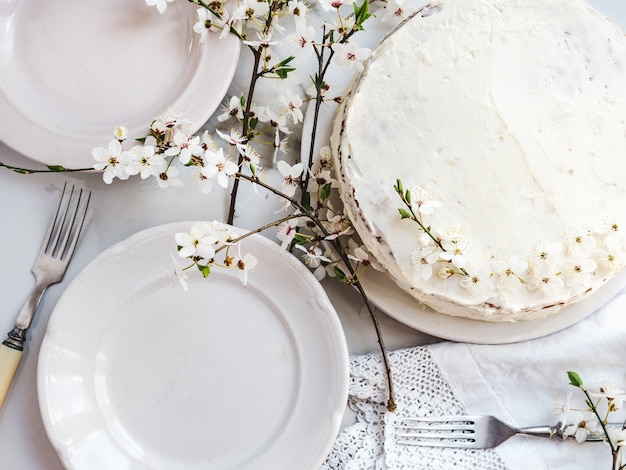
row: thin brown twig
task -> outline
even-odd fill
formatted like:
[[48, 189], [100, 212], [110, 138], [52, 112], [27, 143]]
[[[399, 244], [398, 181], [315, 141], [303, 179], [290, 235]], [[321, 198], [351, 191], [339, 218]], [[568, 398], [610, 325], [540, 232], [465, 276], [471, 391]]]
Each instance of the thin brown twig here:
[[[369, 299], [353, 268], [338, 239], [329, 240], [334, 247], [348, 271], [352, 280], [349, 284], [355, 286], [364, 301], [374, 326], [386, 373], [389, 394], [388, 398], [387, 409], [392, 412], [396, 410], [396, 405], [394, 395], [393, 379], [387, 352], [384, 341], [380, 324]], [[315, 224], [325, 238], [328, 239], [332, 235], [317, 217], [307, 209], [304, 205], [294, 198], [286, 195], [272, 186], [265, 183], [255, 177], [240, 173], [235, 174], [236, 179], [243, 179], [258, 185], [291, 203], [294, 207]]]
[[[257, 82], [259, 77], [258, 69], [262, 55], [261, 52], [261, 48], [253, 49], [254, 61], [248, 93], [246, 101], [246, 107], [244, 112], [242, 128], [242, 136], [246, 138], [249, 131], [250, 116], [251, 112], [252, 100]], [[239, 185], [239, 179], [235, 179], [231, 192], [229, 209], [228, 211], [227, 222], [232, 225], [233, 224], [236, 207], [236, 202]], [[238, 165], [240, 168], [244, 161], [244, 156], [240, 151], [238, 159]]]
[[229, 244], [223, 245], [216, 249], [215, 254], [225, 249], [230, 246], [230, 244], [235, 244], [253, 235], [264, 231], [272, 227], [277, 226], [284, 222], [297, 218], [305, 217], [305, 214], [292, 214], [282, 218], [266, 224], [261, 227], [248, 231], [244, 234], [238, 237], [233, 239], [228, 242]]

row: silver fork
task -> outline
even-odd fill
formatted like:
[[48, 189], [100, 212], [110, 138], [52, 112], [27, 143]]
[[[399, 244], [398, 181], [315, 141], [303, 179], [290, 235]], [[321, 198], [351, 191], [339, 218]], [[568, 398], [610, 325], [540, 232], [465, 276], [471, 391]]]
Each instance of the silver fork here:
[[79, 238], [85, 218], [91, 195], [89, 191], [71, 189], [67, 192], [65, 183], [54, 215], [46, 232], [43, 243], [32, 269], [36, 281], [34, 289], [19, 313], [16, 320], [15, 327], [8, 333], [8, 337], [0, 346], [0, 408], [3, 403], [16, 371], [23, 353], [26, 340], [26, 332], [30, 327], [37, 308], [45, 291], [49, 286], [60, 282], [63, 278]]
[[[473, 448], [488, 449], [499, 445], [515, 435], [522, 435], [563, 440], [571, 436], [564, 434], [566, 426], [560, 422], [553, 426], [543, 426], [523, 428], [512, 427], [492, 416], [441, 416], [439, 417], [405, 418], [396, 426], [396, 436], [398, 444], [434, 447]], [[602, 436], [590, 433], [587, 437], [586, 441], [602, 441]], [[614, 426], [619, 424], [610, 424]]]

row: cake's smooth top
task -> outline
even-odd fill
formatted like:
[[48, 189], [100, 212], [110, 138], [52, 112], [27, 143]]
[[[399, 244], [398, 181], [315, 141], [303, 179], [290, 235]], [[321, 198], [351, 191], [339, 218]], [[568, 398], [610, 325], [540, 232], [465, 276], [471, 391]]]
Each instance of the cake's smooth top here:
[[[361, 238], [400, 286], [431, 307], [445, 313], [489, 320], [515, 320], [541, 317], [592, 291], [623, 268], [626, 226], [621, 226], [626, 206], [626, 38], [616, 26], [581, 0], [444, 0], [432, 2], [380, 42], [338, 113], [332, 140], [345, 206]], [[393, 187], [398, 178], [412, 193], [416, 212], [445, 249], [435, 246], [414, 221], [401, 220], [397, 209], [403, 206]]]

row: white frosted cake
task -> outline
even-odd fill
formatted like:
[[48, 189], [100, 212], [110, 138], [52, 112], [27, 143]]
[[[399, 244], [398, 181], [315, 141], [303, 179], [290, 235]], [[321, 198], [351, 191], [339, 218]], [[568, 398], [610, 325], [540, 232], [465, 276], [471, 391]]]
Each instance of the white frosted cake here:
[[[621, 225], [626, 211], [626, 38], [614, 24], [580, 0], [442, 0], [431, 2], [384, 39], [374, 51], [340, 107], [334, 126], [332, 146], [345, 207], [360, 237], [399, 286], [421, 302], [442, 313], [490, 321], [513, 321], [535, 319], [551, 314], [593, 292], [624, 268], [626, 225]], [[402, 219], [399, 208], [410, 214], [394, 187], [398, 178], [410, 193], [413, 216]]]

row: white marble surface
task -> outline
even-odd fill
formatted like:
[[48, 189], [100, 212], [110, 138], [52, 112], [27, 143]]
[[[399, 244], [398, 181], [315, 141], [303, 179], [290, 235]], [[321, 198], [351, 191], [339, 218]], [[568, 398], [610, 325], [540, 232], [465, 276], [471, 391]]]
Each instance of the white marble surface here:
[[[50, 288], [44, 297], [28, 336], [29, 340], [26, 353], [4, 407], [0, 411], [0, 469], [59, 470], [63, 468], [45, 434], [39, 412], [36, 387], [37, 357], [48, 319], [60, 295], [73, 278], [101, 251], [140, 230], [167, 222], [202, 219], [224, 220], [226, 216], [227, 192], [215, 192], [205, 198], [191, 185], [178, 189], [160, 190], [153, 184], [136, 179], [107, 185], [103, 183], [99, 174], [37, 174], [25, 176], [0, 168], [0, 245], [2, 255], [0, 259], [0, 333], [11, 329], [16, 316], [34, 283], [30, 270], [57, 200], [59, 188], [67, 181], [89, 189], [93, 192], [91, 209], [83, 236], [63, 282]], [[358, 354], [377, 350], [376, 337], [369, 319], [360, 314], [362, 303], [356, 291], [332, 281], [324, 283], [344, 326], [350, 352]], [[425, 343], [433, 339], [400, 324], [383, 314], [379, 314], [388, 349]], [[275, 206], [272, 200], [257, 201], [254, 206], [241, 204], [235, 224], [245, 228], [254, 228], [261, 221], [271, 220]], [[595, 0], [590, 3], [618, 23], [622, 28], [626, 28], [626, 4], [615, 0]], [[12, 165], [35, 168], [40, 166], [0, 143], [0, 161]], [[247, 82], [247, 62], [244, 55], [231, 88], [231, 93], [239, 93]], [[242, 202], [252, 197], [249, 191], [244, 191]], [[296, 137], [290, 145], [297, 151], [299, 143]], [[214, 120], [208, 122], [206, 128], [212, 128]]]

